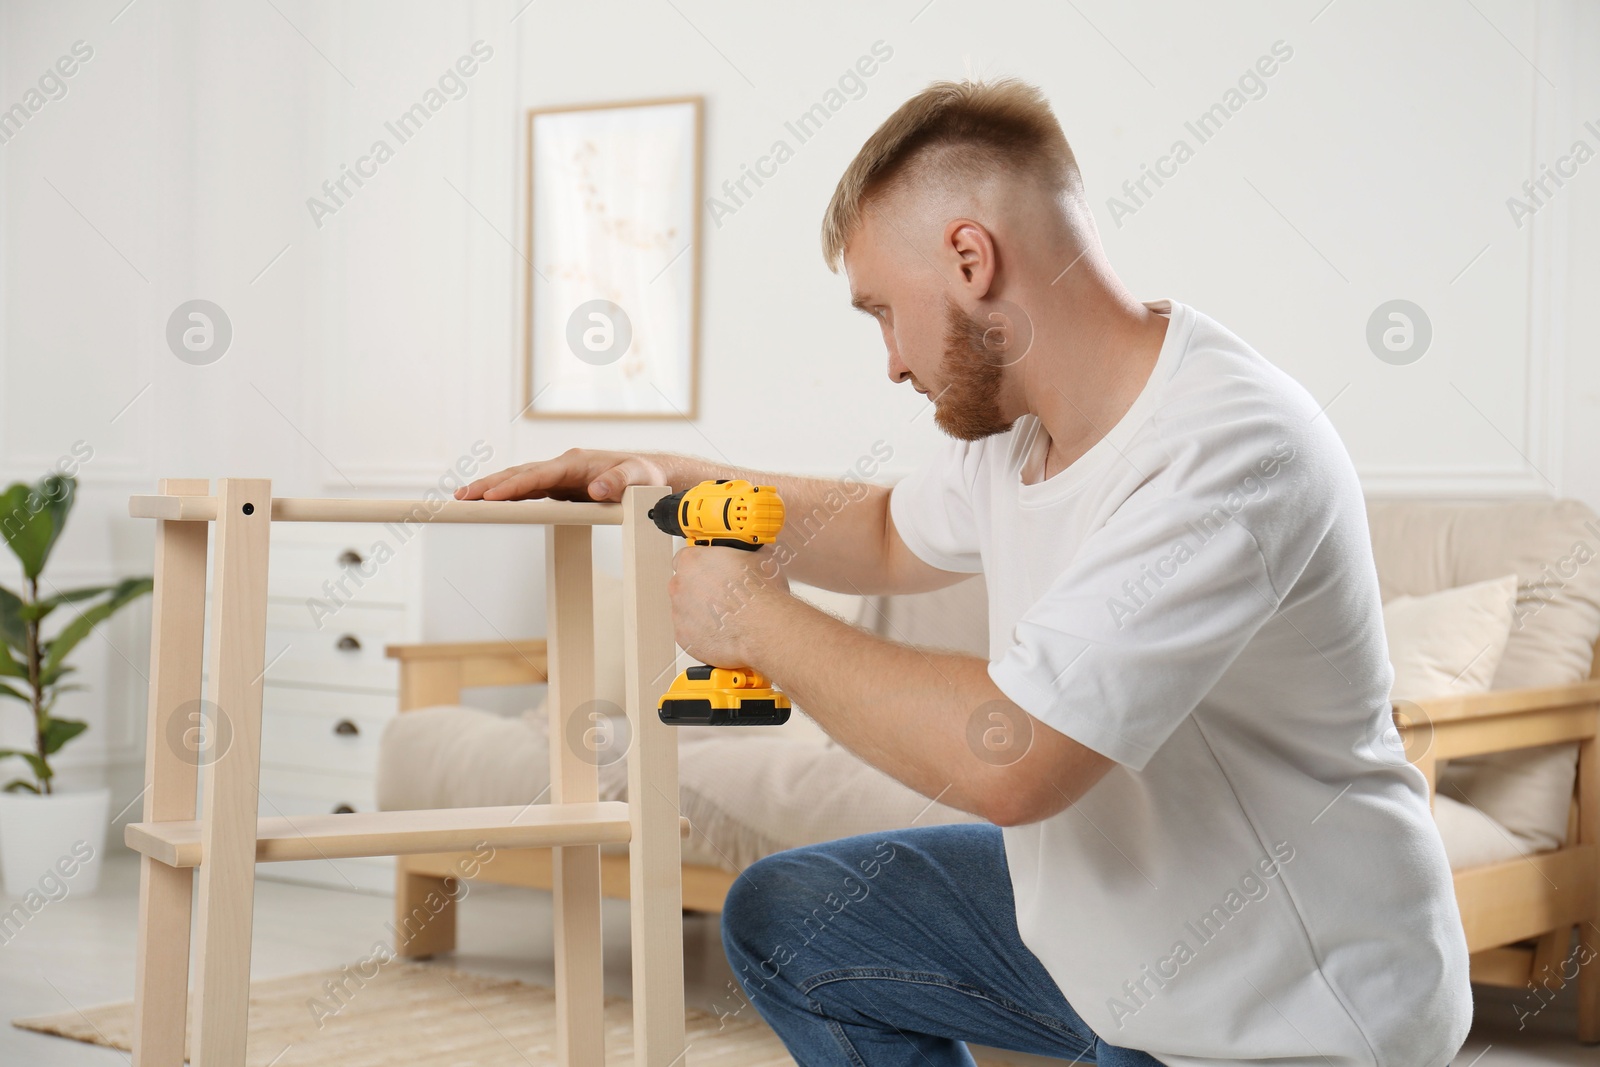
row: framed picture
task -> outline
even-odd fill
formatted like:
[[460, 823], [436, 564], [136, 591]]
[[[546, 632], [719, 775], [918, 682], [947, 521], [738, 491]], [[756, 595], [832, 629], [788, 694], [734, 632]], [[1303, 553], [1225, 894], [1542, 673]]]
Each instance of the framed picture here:
[[528, 117], [528, 269], [525, 302], [526, 361], [523, 418], [696, 418], [703, 110], [700, 96], [530, 110]]

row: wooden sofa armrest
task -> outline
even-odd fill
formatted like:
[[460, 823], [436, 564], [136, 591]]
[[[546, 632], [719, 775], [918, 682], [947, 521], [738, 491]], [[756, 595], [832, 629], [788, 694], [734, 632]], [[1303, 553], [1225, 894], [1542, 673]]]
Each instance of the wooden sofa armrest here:
[[400, 684], [399, 707], [402, 712], [422, 707], [460, 703], [461, 689], [480, 686], [507, 686], [548, 682], [547, 644], [544, 638], [522, 640], [454, 643], [393, 644], [385, 647], [385, 656], [400, 661]]
[[1409, 716], [1416, 715], [1419, 708], [1423, 718], [1436, 726], [1447, 723], [1586, 707], [1592, 710], [1600, 705], [1600, 680], [1587, 680], [1562, 686], [1494, 691], [1414, 702], [1396, 701], [1397, 712]]
[[1451, 759], [1567, 742], [1585, 743], [1584, 752], [1591, 751], [1600, 732], [1600, 679], [1560, 686], [1498, 691], [1414, 702], [1395, 701], [1393, 707], [1397, 727], [1404, 741], [1408, 759], [1427, 775], [1431, 788], [1435, 781], [1436, 764]]

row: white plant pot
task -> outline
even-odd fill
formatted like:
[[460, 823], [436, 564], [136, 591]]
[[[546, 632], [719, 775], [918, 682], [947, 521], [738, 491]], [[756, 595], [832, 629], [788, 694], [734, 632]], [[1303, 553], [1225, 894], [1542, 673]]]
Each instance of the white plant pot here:
[[47, 901], [73, 895], [92, 895], [97, 889], [107, 830], [110, 795], [109, 788], [61, 791], [43, 796], [27, 793], [0, 793], [0, 866], [7, 896], [21, 899], [34, 892]]

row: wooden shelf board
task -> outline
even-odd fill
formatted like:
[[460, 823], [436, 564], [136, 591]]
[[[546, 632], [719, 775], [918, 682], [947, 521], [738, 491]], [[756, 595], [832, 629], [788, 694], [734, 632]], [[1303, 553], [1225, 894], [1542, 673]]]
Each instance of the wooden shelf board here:
[[[495, 850], [629, 842], [631, 834], [628, 805], [623, 801], [574, 804], [539, 804], [409, 811], [393, 811], [258, 818], [256, 862], [328, 859], [432, 853], [474, 848], [485, 844]], [[130, 823], [124, 831], [127, 846], [168, 866], [183, 868], [200, 866], [205, 856], [200, 821]], [[688, 834], [688, 819], [680, 819], [680, 834]]]

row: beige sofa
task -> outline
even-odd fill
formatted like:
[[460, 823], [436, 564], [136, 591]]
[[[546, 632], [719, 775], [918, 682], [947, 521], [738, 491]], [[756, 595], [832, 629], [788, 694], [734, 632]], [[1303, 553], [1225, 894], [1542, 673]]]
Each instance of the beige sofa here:
[[[1562, 971], [1574, 926], [1599, 922], [1600, 810], [1600, 683], [1588, 683], [1600, 632], [1600, 519], [1573, 501], [1532, 501], [1486, 505], [1374, 500], [1368, 510], [1383, 599], [1417, 597], [1515, 573], [1516, 612], [1488, 693], [1406, 704], [1407, 755], [1436, 783], [1434, 810], [1456, 878], [1476, 980], [1519, 986]], [[785, 727], [732, 730], [684, 729], [680, 742], [681, 809], [694, 828], [683, 844], [685, 907], [716, 911], [736, 872], [774, 851], [873, 830], [974, 820], [974, 816], [928, 801], [854, 757], [798, 713]], [[378, 788], [379, 807], [401, 809], [530, 803], [547, 785], [548, 749], [542, 709], [509, 718], [458, 705], [458, 691], [427, 668], [469, 653], [487, 665], [496, 660], [495, 646], [413, 646], [392, 651], [403, 663], [403, 713], [382, 739]], [[861, 598], [808, 591], [821, 606], [871, 631], [898, 641], [987, 655], [985, 592], [981, 578], [920, 596]], [[612, 584], [597, 575], [598, 696], [621, 707], [621, 664], [603, 659], [621, 625]], [[401, 859], [399, 914], [450, 870], [446, 856]], [[548, 854], [498, 857], [481, 877], [520, 885], [548, 885]], [[1581, 1037], [1600, 1041], [1600, 962], [1582, 972]], [[620, 759], [601, 767], [602, 799], [622, 799], [626, 766]], [[626, 896], [626, 855], [604, 858], [609, 894]], [[418, 956], [451, 948], [452, 924], [435, 922], [436, 936], [409, 947]], [[486, 677], [514, 681], [503, 669], [485, 667]], [[526, 666], [532, 645], [516, 653]], [[449, 676], [470, 684], [470, 671]]]

